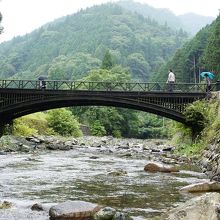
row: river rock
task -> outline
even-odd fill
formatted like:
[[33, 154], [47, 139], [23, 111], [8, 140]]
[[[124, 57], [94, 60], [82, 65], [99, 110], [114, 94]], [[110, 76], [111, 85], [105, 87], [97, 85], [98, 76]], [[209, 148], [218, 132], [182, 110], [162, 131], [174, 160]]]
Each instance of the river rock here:
[[106, 207], [102, 209], [94, 215], [94, 220], [132, 220], [132, 218], [128, 216], [121, 212], [117, 211], [113, 208], [109, 207]]
[[53, 144], [49, 144], [45, 146], [47, 147], [46, 148], [49, 150], [59, 150], [59, 145]]
[[12, 203], [7, 201], [2, 201], [4, 202], [0, 202], [0, 209], [8, 209], [12, 207]]
[[27, 137], [26, 140], [27, 140], [34, 143], [39, 144], [44, 142], [39, 139], [35, 137]]
[[88, 158], [92, 159], [99, 159], [99, 157], [97, 156], [92, 156]]
[[161, 219], [174, 220], [219, 220], [220, 218], [220, 194], [218, 193], [207, 193], [199, 197], [194, 198], [179, 206], [170, 211], [167, 218], [163, 218]]
[[19, 151], [22, 152], [26, 153], [30, 151], [30, 147], [27, 145], [25, 145], [21, 143], [19, 146]]
[[116, 210], [114, 208], [108, 207], [106, 207], [102, 209], [97, 212], [94, 216], [94, 220], [112, 220], [115, 214], [116, 214]]
[[68, 145], [63, 144], [59, 145], [59, 148], [58, 149], [63, 151], [67, 151], [71, 149], [72, 147]]
[[127, 175], [127, 171], [121, 169], [117, 169], [119, 170], [111, 171], [107, 174], [109, 175], [114, 176], [122, 176]]
[[209, 182], [205, 182], [193, 184], [186, 186], [180, 189], [180, 191], [191, 192], [205, 192], [216, 191], [220, 191], [220, 182], [212, 181], [213, 182], [207, 181]]
[[179, 170], [175, 167], [167, 166], [161, 165], [163, 164], [154, 163], [150, 162], [152, 163], [147, 163], [149, 164], [145, 165], [144, 170], [148, 172], [164, 172], [168, 173], [173, 172], [179, 172]]
[[31, 210], [36, 211], [43, 211], [44, 210], [42, 204], [36, 203], [32, 205]]
[[95, 213], [99, 211], [101, 207], [98, 205], [93, 203], [82, 201], [67, 201], [51, 207], [49, 211], [49, 215], [51, 220], [67, 220], [65, 219], [72, 220], [87, 220], [92, 219]]
[[131, 220], [134, 219], [130, 217], [121, 212], [116, 212], [112, 220]]

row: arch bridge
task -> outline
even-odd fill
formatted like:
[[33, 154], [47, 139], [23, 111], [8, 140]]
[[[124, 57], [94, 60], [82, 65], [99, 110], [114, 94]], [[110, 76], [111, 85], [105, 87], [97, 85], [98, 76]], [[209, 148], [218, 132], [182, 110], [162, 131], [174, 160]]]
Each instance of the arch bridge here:
[[[42, 82], [33, 80], [0, 80], [0, 127], [8, 123], [13, 119], [32, 113], [46, 110], [56, 108], [74, 106], [88, 106], [92, 105], [97, 106], [110, 106], [121, 107], [139, 110], [152, 113], [172, 119], [185, 124], [185, 119], [183, 113], [187, 105], [192, 102], [206, 98], [206, 84], [176, 83], [173, 92], [168, 92], [168, 85], [164, 83], [148, 82], [144, 83], [136, 82], [98, 82], [76, 81], [45, 80], [46, 88], [41, 88]], [[216, 84], [212, 84], [212, 89], [216, 89]]]

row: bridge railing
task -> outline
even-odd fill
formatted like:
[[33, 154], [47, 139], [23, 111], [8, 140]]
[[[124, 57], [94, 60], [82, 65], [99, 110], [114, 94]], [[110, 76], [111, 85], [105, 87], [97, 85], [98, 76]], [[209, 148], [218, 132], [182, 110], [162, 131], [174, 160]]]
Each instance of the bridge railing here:
[[[46, 90], [76, 90], [99, 91], [128, 91], [153, 92], [157, 91], [164, 92], [168, 91], [169, 87], [168, 83], [158, 82], [112, 82], [100, 81], [96, 82], [82, 81], [77, 81], [63, 80], [65, 81], [57, 80], [45, 80]], [[32, 80], [0, 80], [0, 89], [33, 89], [37, 90], [42, 89], [40, 86], [40, 81]], [[203, 83], [198, 84], [192, 83], [176, 83], [174, 86], [174, 92], [205, 92], [207, 85]], [[216, 85], [214, 82], [212, 85], [212, 90], [215, 91], [216, 89]]]

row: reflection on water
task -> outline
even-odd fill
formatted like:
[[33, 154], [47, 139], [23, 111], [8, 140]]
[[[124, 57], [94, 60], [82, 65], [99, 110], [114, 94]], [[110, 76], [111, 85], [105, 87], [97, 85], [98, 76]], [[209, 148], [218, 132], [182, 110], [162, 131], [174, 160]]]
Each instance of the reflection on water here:
[[[179, 188], [193, 182], [198, 182], [199, 178], [205, 177], [197, 172], [184, 170], [179, 173], [172, 174], [146, 173], [143, 169], [148, 160], [143, 155], [127, 158], [99, 148], [78, 148], [70, 151], [51, 151], [32, 154], [16, 154], [0, 155], [1, 164], [0, 165], [0, 201], [7, 200], [14, 204], [13, 208], [8, 210], [0, 210], [0, 220], [34, 219], [41, 220], [48, 219], [48, 212], [35, 212], [30, 210], [31, 205], [35, 203], [41, 203], [48, 208], [53, 204], [69, 200], [81, 200], [93, 202], [103, 205], [114, 207], [130, 214], [138, 219], [150, 219], [161, 214], [178, 203], [186, 200], [193, 195], [179, 193]], [[111, 175], [108, 173], [119, 169], [127, 172], [127, 175], [118, 176]], [[92, 155], [98, 157], [97, 159], [91, 159]]]

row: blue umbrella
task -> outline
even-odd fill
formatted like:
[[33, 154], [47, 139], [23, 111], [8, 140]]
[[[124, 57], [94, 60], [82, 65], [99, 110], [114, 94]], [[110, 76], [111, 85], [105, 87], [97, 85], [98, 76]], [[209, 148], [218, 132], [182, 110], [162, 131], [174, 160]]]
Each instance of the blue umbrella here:
[[208, 78], [212, 79], [216, 76], [212, 73], [210, 72], [202, 72], [201, 71], [200, 76], [205, 77], [210, 77]]

